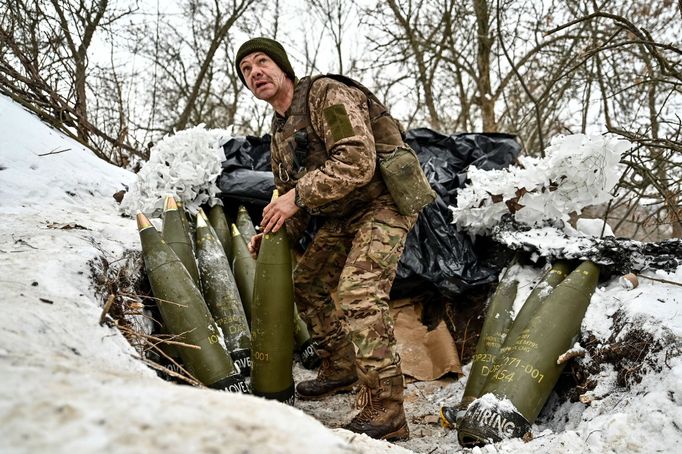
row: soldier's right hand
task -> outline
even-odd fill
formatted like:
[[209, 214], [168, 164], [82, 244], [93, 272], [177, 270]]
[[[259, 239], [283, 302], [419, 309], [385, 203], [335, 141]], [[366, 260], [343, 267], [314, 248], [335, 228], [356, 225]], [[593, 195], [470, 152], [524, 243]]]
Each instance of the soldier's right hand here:
[[256, 259], [260, 248], [261, 243], [264, 233], [258, 233], [251, 238], [247, 246], [250, 253], [253, 258]]

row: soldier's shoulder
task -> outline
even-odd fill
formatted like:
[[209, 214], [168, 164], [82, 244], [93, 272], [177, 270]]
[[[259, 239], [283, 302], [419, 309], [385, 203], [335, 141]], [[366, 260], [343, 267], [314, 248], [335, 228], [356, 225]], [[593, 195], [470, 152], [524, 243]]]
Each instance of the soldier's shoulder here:
[[310, 99], [317, 99], [327, 97], [330, 95], [336, 95], [350, 93], [354, 93], [358, 90], [353, 87], [349, 86], [342, 82], [333, 78], [324, 76], [319, 76], [313, 80], [310, 90]]

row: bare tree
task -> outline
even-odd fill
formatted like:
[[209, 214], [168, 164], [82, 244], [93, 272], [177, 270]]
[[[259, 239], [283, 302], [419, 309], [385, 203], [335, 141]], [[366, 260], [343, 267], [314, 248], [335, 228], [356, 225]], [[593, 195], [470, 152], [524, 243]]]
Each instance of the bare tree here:
[[[363, 24], [365, 28], [372, 31], [368, 37], [371, 44], [370, 53], [371, 66], [377, 75], [377, 81], [386, 85], [395, 86], [397, 80], [409, 84], [408, 79], [414, 82], [417, 90], [415, 94], [426, 108], [429, 125], [437, 129], [442, 127], [442, 117], [446, 111], [440, 103], [441, 93], [434, 90], [438, 70], [443, 58], [443, 54], [448, 36], [446, 29], [451, 22], [452, 2], [447, 1], [423, 2], [414, 3], [410, 1], [389, 0], [377, 4], [376, 7], [363, 9]], [[377, 86], [379, 91], [386, 87]]]
[[[204, 52], [196, 54], [199, 65], [198, 71], [191, 81], [187, 95], [183, 100], [184, 106], [180, 115], [174, 125], [174, 129], [182, 129], [186, 127], [193, 112], [197, 112], [197, 106], [205, 106], [209, 96], [209, 90], [214, 74], [214, 59], [218, 50], [223, 43], [235, 21], [245, 13], [255, 0], [247, 0], [231, 1], [231, 7], [224, 8], [219, 0], [214, 0], [211, 8], [208, 3], [201, 0], [190, 0], [188, 7], [191, 18], [207, 19], [211, 29], [206, 30], [208, 48]], [[212, 13], [212, 17], [202, 17], [207, 9]], [[193, 23], [193, 27], [196, 32], [200, 27], [201, 23]]]
[[89, 55], [95, 34], [130, 13], [131, 9], [111, 7], [108, 0], [75, 3], [64, 0], [1, 0], [0, 5], [5, 13], [0, 20], [0, 40], [3, 44], [0, 53], [0, 92], [10, 97], [38, 115], [44, 120], [93, 149], [101, 157], [108, 160], [118, 151], [125, 150], [126, 153], [139, 154], [135, 146], [121, 140], [121, 134], [106, 130], [93, 123], [89, 105], [88, 77], [91, 69]]
[[[640, 225], [654, 224], [670, 226], [672, 237], [682, 237], [682, 210], [680, 206], [682, 191], [682, 122], [678, 114], [682, 101], [682, 47], [678, 39], [670, 41], [670, 31], [680, 28], [680, 18], [672, 1], [655, 4], [640, 2], [625, 4], [618, 2], [608, 2], [595, 9], [594, 4], [578, 5], [582, 14], [549, 32], [554, 33], [586, 24], [590, 31], [589, 49], [582, 58], [590, 62], [588, 75], [598, 88], [603, 119], [608, 131], [622, 136], [637, 145], [625, 158], [629, 170], [619, 185], [627, 191], [612, 207], [614, 214], [620, 205], [634, 206], [633, 202], [647, 201], [649, 214], [640, 219]], [[615, 220], [620, 226], [634, 210], [627, 208], [624, 217]]]
[[[651, 222], [653, 218], [671, 226], [673, 235], [680, 236], [680, 122], [680, 38], [680, 8], [671, 0], [653, 4], [643, 1], [606, 0], [597, 4], [591, 0], [516, 2], [505, 0], [388, 0], [362, 12], [371, 48], [365, 63], [374, 72], [377, 91], [388, 99], [409, 97], [410, 120], [448, 131], [463, 130], [503, 131], [517, 134], [528, 153], [542, 155], [547, 138], [566, 132], [595, 132], [597, 125], [638, 144], [625, 160], [630, 169], [621, 184], [629, 196], [619, 198], [612, 211], [617, 213], [619, 205], [631, 207], [639, 201], [649, 201], [651, 205], [642, 221]], [[397, 93], [398, 87], [414, 87]]]
[[[343, 74], [348, 73], [350, 69], [343, 66], [348, 63], [344, 57], [343, 45], [346, 40], [349, 24], [355, 13], [355, 6], [350, 0], [307, 0], [314, 14], [322, 25], [323, 32], [327, 32], [331, 38], [336, 56], [336, 72]], [[322, 43], [320, 38], [317, 43]]]
[[157, 72], [153, 103], [155, 107], [153, 124], [136, 121], [136, 127], [158, 135], [202, 123], [209, 127], [225, 127], [232, 124], [241, 127], [240, 105], [243, 101], [244, 88], [234, 66], [236, 43], [234, 37], [236, 32], [258, 27], [258, 16], [264, 3], [253, 0], [227, 1], [223, 0], [183, 0], [180, 4], [180, 14], [160, 15], [157, 30], [151, 31], [148, 23], [143, 22], [132, 30], [131, 35], [138, 36], [141, 47], [140, 52]]

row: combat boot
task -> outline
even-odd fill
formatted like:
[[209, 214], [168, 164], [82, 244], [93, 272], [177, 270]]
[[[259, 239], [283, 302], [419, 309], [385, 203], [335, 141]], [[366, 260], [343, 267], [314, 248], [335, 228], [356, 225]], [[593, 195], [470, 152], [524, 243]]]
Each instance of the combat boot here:
[[296, 386], [296, 390], [299, 397], [304, 400], [311, 400], [320, 399], [326, 396], [344, 392], [350, 391], [358, 379], [355, 360], [355, 351], [352, 343], [349, 341], [330, 351], [318, 350], [319, 355], [322, 359], [322, 363], [319, 370], [317, 378], [301, 382]]
[[403, 377], [400, 367], [393, 367], [388, 371], [384, 371], [381, 375], [372, 370], [362, 376], [363, 385], [358, 396], [357, 405], [362, 410], [343, 428], [358, 433], [363, 433], [375, 439], [396, 440], [405, 440], [409, 438], [409, 430], [403, 406]]

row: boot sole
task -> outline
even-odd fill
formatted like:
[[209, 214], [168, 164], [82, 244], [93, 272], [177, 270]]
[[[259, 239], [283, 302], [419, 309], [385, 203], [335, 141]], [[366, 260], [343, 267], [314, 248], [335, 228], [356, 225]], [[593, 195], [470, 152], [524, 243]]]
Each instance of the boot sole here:
[[302, 400], [312, 400], [310, 401], [321, 400], [325, 398], [332, 395], [351, 392], [353, 388], [357, 382], [342, 387], [336, 388], [323, 394], [310, 396], [302, 395], [297, 392], [297, 396]]
[[385, 435], [380, 438], [387, 441], [405, 441], [409, 439], [409, 429], [406, 423], [395, 431]]

